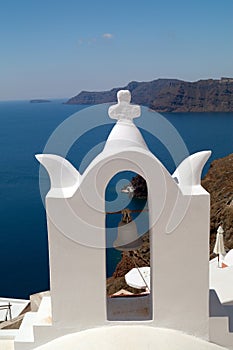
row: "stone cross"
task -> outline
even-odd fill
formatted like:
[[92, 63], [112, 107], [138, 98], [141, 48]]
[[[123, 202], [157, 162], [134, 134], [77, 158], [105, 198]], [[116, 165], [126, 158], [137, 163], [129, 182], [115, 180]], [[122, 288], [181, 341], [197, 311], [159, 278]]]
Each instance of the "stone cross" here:
[[117, 94], [118, 104], [114, 105], [109, 108], [109, 114], [110, 118], [120, 120], [131, 122], [134, 120], [132, 119], [139, 117], [141, 114], [141, 110], [140, 106], [130, 104], [131, 99], [131, 95], [130, 91], [126, 90], [119, 90]]

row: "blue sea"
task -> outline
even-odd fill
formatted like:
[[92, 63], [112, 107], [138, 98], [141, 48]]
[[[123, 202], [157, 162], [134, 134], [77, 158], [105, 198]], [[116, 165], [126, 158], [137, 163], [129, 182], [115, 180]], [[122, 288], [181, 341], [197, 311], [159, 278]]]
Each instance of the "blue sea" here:
[[[42, 153], [46, 148], [46, 152], [54, 153], [64, 156], [82, 172], [90, 162], [101, 150], [114, 122], [108, 118], [107, 113], [108, 105], [92, 106], [64, 105], [62, 100], [56, 100], [49, 103], [32, 103], [28, 101], [0, 102], [0, 204], [0, 264], [1, 268], [0, 291], [0, 296], [5, 297], [27, 298], [30, 294], [49, 289], [49, 270], [46, 219], [43, 201], [49, 186], [48, 176], [44, 170], [40, 170], [39, 164], [35, 158], [35, 154]], [[142, 107], [142, 117], [135, 120], [151, 150], [163, 163], [171, 173], [175, 170], [177, 164], [190, 153], [210, 149], [213, 153], [204, 170], [205, 175], [212, 160], [225, 156], [233, 152], [232, 132], [233, 128], [233, 113], [180, 113], [160, 115]], [[128, 196], [120, 192], [120, 188], [132, 177], [133, 173], [118, 174], [110, 183], [106, 192], [106, 211], [112, 211], [127, 206], [134, 209], [143, 207], [146, 203], [142, 200], [130, 200]], [[120, 253], [110, 248], [107, 254], [108, 261], [107, 274], [111, 276], [120, 257]], [[120, 220], [120, 216], [109, 215], [106, 220], [107, 227], [115, 227]]]

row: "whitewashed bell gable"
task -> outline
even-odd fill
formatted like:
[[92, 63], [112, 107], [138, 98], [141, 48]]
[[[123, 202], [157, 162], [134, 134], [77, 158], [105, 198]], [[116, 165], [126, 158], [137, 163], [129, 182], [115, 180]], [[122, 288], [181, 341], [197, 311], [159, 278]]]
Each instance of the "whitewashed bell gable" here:
[[[210, 155], [209, 151], [196, 153], [184, 161], [172, 177], [163, 165], [149, 150], [140, 132], [133, 122], [133, 118], [140, 116], [140, 106], [130, 105], [130, 91], [119, 91], [118, 96], [118, 104], [110, 107], [109, 116], [118, 120], [109, 136], [104, 149], [92, 162], [82, 175], [66, 160], [56, 155], [38, 154], [37, 158], [48, 171], [51, 181], [51, 188], [46, 198], [46, 206], [48, 230], [52, 313], [52, 324], [49, 328], [36, 326], [36, 338], [45, 342], [60, 335], [91, 328], [116, 324], [107, 319], [106, 274], [105, 190], [110, 180], [116, 173], [127, 170], [140, 174], [147, 181], [151, 253], [151, 276], [152, 316], [150, 321], [131, 321], [130, 324], [144, 324], [156, 327], [164, 327], [179, 330], [208, 340], [209, 308], [208, 302], [209, 288], [208, 282], [209, 256], [209, 194], [201, 187], [200, 180], [202, 168]], [[125, 324], [124, 318], [116, 323]], [[198, 259], [194, 259], [197, 253]]]

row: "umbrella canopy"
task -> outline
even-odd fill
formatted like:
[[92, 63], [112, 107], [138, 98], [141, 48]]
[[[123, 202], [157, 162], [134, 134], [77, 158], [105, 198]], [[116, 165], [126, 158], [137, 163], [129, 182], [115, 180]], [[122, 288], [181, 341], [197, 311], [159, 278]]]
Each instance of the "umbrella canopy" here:
[[150, 267], [141, 267], [137, 268], [134, 268], [129, 271], [125, 276], [125, 280], [128, 285], [134, 288], [142, 289], [144, 288], [148, 288], [150, 291]]
[[216, 240], [213, 252], [216, 254], [221, 255], [225, 255], [226, 253], [224, 246], [223, 235], [224, 231], [222, 227], [223, 226], [219, 226], [217, 231]]

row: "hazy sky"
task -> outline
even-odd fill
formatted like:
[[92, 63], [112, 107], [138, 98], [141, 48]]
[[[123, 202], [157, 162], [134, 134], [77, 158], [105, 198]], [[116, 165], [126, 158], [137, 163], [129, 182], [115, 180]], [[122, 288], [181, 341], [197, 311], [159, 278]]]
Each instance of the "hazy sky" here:
[[164, 77], [194, 80], [205, 78], [219, 78], [223, 76], [233, 76], [233, 0], [128, 0], [88, 0], [84, 1], [74, 0], [1, 0], [0, 14], [0, 100], [13, 99], [48, 98], [70, 97], [84, 90], [101, 90], [124, 85], [133, 80], [146, 81]]

